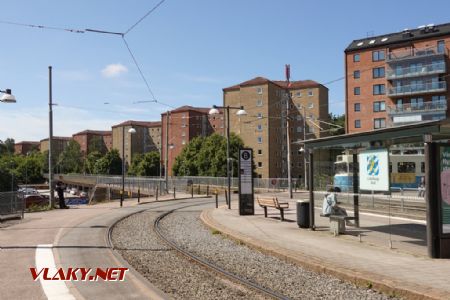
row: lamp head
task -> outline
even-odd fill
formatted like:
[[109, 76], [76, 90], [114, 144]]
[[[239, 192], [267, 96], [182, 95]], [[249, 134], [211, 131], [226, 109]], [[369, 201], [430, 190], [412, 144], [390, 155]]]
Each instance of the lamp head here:
[[6, 89], [6, 90], [3, 94], [0, 99], [1, 102], [8, 103], [16, 103], [16, 99], [14, 95], [12, 95], [11, 90], [12, 89]]
[[210, 109], [209, 114], [210, 115], [215, 115], [220, 114], [220, 111], [218, 110], [216, 105], [212, 105], [214, 106]]
[[136, 133], [136, 131], [133, 127], [129, 129], [128, 132], [128, 133], [132, 134]]
[[237, 111], [236, 115], [241, 116], [247, 115], [247, 112], [245, 111], [243, 106], [241, 106], [240, 110]]

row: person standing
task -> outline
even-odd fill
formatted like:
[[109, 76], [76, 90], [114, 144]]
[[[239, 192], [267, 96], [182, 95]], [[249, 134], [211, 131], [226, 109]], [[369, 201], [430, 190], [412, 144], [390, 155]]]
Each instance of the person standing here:
[[64, 187], [62, 182], [60, 181], [58, 181], [56, 187], [57, 194], [59, 199], [59, 208], [62, 209], [68, 209], [69, 207], [65, 204], [64, 193]]

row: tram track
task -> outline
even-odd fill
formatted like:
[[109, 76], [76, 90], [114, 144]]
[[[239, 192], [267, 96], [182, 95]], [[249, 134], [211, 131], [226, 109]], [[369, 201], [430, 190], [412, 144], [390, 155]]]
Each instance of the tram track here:
[[171, 214], [180, 209], [186, 208], [198, 205], [189, 205], [183, 207], [171, 210], [160, 215], [155, 219], [154, 224], [154, 230], [158, 237], [162, 240], [168, 245], [179, 253], [186, 257], [190, 260], [194, 261], [202, 266], [219, 274], [237, 283], [252, 289], [275, 299], [289, 300], [290, 298], [283, 295], [277, 292], [272, 290], [226, 270], [217, 265], [194, 254], [184, 249], [168, 238], [163, 232], [161, 228], [161, 220]]

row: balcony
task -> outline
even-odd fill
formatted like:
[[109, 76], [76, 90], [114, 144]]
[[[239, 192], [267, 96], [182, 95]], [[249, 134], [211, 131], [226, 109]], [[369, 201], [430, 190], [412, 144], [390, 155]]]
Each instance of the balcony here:
[[447, 104], [447, 100], [440, 100], [431, 102], [406, 104], [394, 106], [387, 107], [387, 110], [389, 117], [388, 127], [417, 123], [424, 121], [446, 119]]
[[389, 115], [395, 115], [418, 114], [432, 113], [441, 112], [445, 112], [447, 109], [447, 99], [443, 100], [421, 103], [408, 103], [399, 105], [389, 106], [387, 107], [387, 111]]
[[388, 89], [388, 96], [392, 97], [399, 96], [412, 95], [429, 93], [440, 92], [444, 92], [447, 90], [446, 81], [441, 81], [439, 82], [430, 82], [411, 85], [405, 85], [394, 87]]
[[436, 57], [442, 56], [443, 57], [448, 54], [446, 49], [443, 51], [438, 51], [438, 47], [430, 47], [426, 48], [412, 48], [408, 50], [402, 51], [391, 52], [387, 54], [386, 60], [388, 63], [391, 62], [403, 61], [405, 60], [425, 58]]
[[427, 64], [419, 67], [417, 66], [413, 66], [400, 68], [390, 69], [387, 70], [387, 79], [390, 80], [405, 78], [416, 77], [431, 75], [446, 73], [446, 69], [445, 60], [435, 63]]

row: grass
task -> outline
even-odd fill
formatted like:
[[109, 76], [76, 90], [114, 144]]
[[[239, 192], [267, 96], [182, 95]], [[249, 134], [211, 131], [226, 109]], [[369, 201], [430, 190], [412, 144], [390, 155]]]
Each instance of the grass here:
[[25, 210], [28, 212], [38, 212], [51, 210], [51, 208], [48, 204], [42, 205], [36, 204], [32, 204]]
[[222, 233], [218, 230], [214, 229], [214, 231], [213, 229], [211, 233], [214, 235], [219, 235]]

